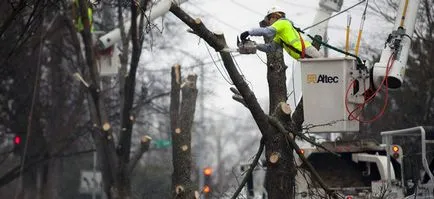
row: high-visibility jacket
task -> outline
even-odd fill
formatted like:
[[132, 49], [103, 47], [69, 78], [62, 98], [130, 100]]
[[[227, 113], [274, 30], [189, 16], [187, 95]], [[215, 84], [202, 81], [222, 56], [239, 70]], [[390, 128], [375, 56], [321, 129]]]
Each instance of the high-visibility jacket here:
[[[78, 0], [74, 0], [74, 6], [75, 12], [73, 12], [74, 14], [77, 13], [75, 17], [75, 26], [77, 30], [78, 31], [80, 32], [84, 30], [84, 26], [81, 18], [79, 6]], [[88, 16], [90, 25], [90, 29], [92, 33], [93, 31], [93, 13], [92, 8], [89, 7], [88, 10]]]
[[[299, 52], [302, 52], [302, 40], [304, 43], [304, 48], [307, 48], [311, 46], [311, 43], [305, 40], [300, 39], [300, 35], [297, 30], [293, 27], [292, 22], [287, 19], [282, 18], [276, 21], [271, 25], [276, 31], [276, 33], [273, 39], [273, 41], [282, 46], [289, 55], [294, 58], [298, 60], [301, 56]], [[295, 51], [292, 47], [298, 50], [298, 52]]]

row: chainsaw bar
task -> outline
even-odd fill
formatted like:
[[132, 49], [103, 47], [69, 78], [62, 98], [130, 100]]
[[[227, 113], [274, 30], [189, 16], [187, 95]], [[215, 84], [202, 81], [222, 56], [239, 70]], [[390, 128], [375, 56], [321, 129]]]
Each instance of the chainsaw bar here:
[[226, 52], [230, 53], [235, 52], [239, 52], [239, 49], [237, 48], [232, 48], [226, 47], [228, 48], [224, 48], [220, 51], [222, 52]]
[[231, 53], [234, 52], [238, 52], [241, 54], [256, 54], [256, 42], [249, 39], [241, 41], [240, 41], [238, 37], [237, 38], [237, 44], [238, 48], [231, 48], [227, 47], [222, 49], [221, 52], [227, 52]]

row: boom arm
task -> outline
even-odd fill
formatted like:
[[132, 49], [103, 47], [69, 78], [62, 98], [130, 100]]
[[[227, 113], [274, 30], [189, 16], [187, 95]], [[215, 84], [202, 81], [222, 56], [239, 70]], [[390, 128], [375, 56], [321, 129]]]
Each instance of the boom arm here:
[[315, 36], [315, 35], [319, 35], [323, 38], [324, 38], [328, 25], [328, 20], [322, 21], [325, 19], [329, 18], [332, 14], [334, 12], [339, 12], [341, 9], [343, 2], [343, 0], [321, 0], [319, 3], [319, 10], [317, 10], [314, 20], [313, 24], [315, 24], [319, 23], [318, 25], [314, 26], [310, 29], [309, 34]]
[[[163, 0], [146, 12], [147, 20], [149, 20], [145, 23], [149, 23], [155, 19], [169, 12], [172, 2], [172, 0]], [[98, 47], [101, 49], [106, 49], [112, 46], [119, 41], [120, 41], [121, 37], [121, 33], [119, 28], [115, 28], [115, 29], [106, 34], [102, 36], [98, 39]], [[127, 21], [124, 26], [125, 27], [125, 31], [128, 31], [131, 25], [131, 21]], [[176, 2], [177, 4], [181, 4], [187, 1], [188, 0], [177, 0]]]
[[[386, 42], [379, 62], [374, 65], [373, 72], [373, 79], [375, 87], [379, 86], [384, 78], [387, 76], [388, 86], [389, 88], [394, 89], [401, 87], [404, 78], [408, 56], [410, 48], [412, 33], [413, 35], [416, 20], [418, 7], [420, 0], [401, 0], [396, 18], [394, 27]], [[393, 64], [390, 69], [392, 61], [388, 61], [391, 56], [393, 56]]]

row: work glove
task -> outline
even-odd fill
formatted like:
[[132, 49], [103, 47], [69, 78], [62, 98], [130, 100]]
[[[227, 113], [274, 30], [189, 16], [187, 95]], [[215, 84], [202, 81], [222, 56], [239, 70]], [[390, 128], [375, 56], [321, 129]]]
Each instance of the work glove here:
[[241, 41], [246, 41], [247, 37], [249, 36], [249, 32], [248, 31], [244, 31], [246, 32], [241, 33], [240, 37]]

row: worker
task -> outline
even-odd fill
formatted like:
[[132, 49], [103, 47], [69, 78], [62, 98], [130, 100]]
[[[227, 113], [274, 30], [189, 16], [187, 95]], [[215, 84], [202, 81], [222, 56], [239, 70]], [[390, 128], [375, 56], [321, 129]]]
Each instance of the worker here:
[[[76, 29], [78, 32], [82, 32], [84, 30], [84, 26], [80, 15], [80, 12], [78, 0], [74, 0], [72, 9], [72, 13]], [[94, 31], [93, 26], [93, 15], [92, 4], [88, 2], [89, 7], [88, 8], [88, 17], [90, 25], [90, 31], [92, 32]], [[87, 0], [86, 1], [87, 3]]]
[[266, 37], [273, 38], [272, 42], [264, 44], [259, 44], [255, 47], [259, 50], [265, 52], [273, 52], [278, 50], [283, 47], [288, 54], [292, 57], [297, 60], [301, 58], [315, 58], [322, 57], [321, 53], [309, 42], [303, 39], [301, 35], [294, 27], [292, 22], [286, 18], [285, 13], [283, 10], [276, 6], [274, 6], [268, 11], [266, 16], [264, 20], [265, 24], [265, 27], [255, 28], [248, 31], [243, 32], [240, 36], [241, 40], [246, 41], [248, 36], [262, 36]]

